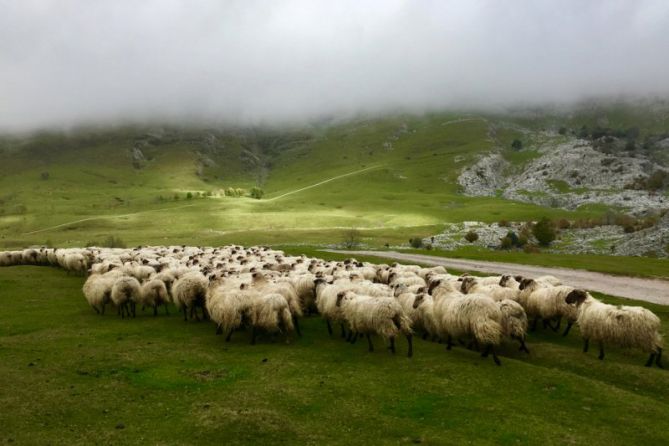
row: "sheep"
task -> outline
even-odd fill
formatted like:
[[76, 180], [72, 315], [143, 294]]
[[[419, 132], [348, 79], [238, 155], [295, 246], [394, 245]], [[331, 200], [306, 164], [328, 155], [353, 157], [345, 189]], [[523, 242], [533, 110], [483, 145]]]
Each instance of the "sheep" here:
[[115, 280], [111, 290], [110, 299], [118, 309], [119, 313], [123, 319], [126, 314], [134, 318], [136, 315], [135, 307], [140, 298], [141, 292], [141, 285], [134, 277], [128, 276], [121, 276]]
[[316, 296], [316, 305], [319, 313], [326, 322], [329, 335], [333, 335], [331, 323], [335, 322], [339, 322], [341, 327], [341, 337], [346, 337], [343, 321], [343, 317], [339, 308], [336, 304], [337, 300], [337, 294], [341, 291], [347, 291], [348, 287], [345, 285], [333, 285], [326, 282], [325, 279], [320, 278], [315, 280]]
[[447, 338], [447, 349], [451, 350], [453, 338], [459, 339], [465, 337], [472, 338], [479, 345], [485, 347], [482, 356], [487, 357], [491, 352], [496, 365], [502, 365], [495, 352], [495, 346], [500, 345], [503, 335], [503, 316], [498, 304], [488, 297], [480, 294], [462, 294], [451, 284], [447, 282], [439, 282], [431, 290], [434, 301], [434, 312], [440, 337]]
[[389, 339], [391, 352], [395, 354], [395, 337], [401, 333], [405, 335], [408, 343], [408, 350], [407, 357], [412, 358], [413, 352], [411, 321], [397, 301], [390, 297], [376, 297], [359, 295], [351, 291], [342, 291], [337, 294], [336, 306], [341, 308], [344, 319], [349, 323], [351, 330], [355, 332], [354, 343], [358, 334], [364, 334], [368, 341], [368, 351], [373, 352], [373, 346], [370, 335], [379, 334], [385, 339]]
[[226, 333], [225, 341], [229, 342], [234, 331], [242, 325], [251, 307], [252, 302], [256, 298], [257, 292], [249, 290], [246, 284], [239, 284], [237, 280], [229, 283], [223, 282], [214, 283], [208, 288], [206, 298], [206, 307], [211, 319], [217, 326], [216, 333], [221, 334]]
[[[532, 326], [532, 330], [536, 330], [536, 325], [539, 319], [544, 320], [544, 326], [548, 326], [554, 331], [558, 331], [562, 317], [567, 319], [567, 326], [562, 336], [567, 336], [570, 330], [577, 318], [575, 307], [566, 303], [564, 298], [575, 289], [573, 287], [565, 286], [554, 286], [531, 279], [523, 279], [519, 285], [520, 292], [518, 297], [518, 301], [523, 307], [529, 317], [534, 319]], [[556, 325], [554, 326], [549, 323], [556, 319]]]
[[516, 301], [509, 299], [505, 299], [497, 302], [502, 314], [502, 325], [505, 336], [518, 341], [520, 344], [520, 351], [523, 351], [529, 354], [530, 352], [525, 343], [528, 324], [527, 316], [522, 306]]
[[73, 272], [76, 274], [84, 275], [88, 270], [86, 257], [82, 253], [76, 252], [68, 252], [63, 256], [64, 268], [69, 272]]
[[188, 311], [190, 311], [190, 319], [194, 318], [199, 321], [196, 310], [199, 306], [202, 310], [203, 318], [207, 318], [205, 304], [206, 292], [209, 284], [207, 279], [201, 272], [192, 271], [183, 275], [174, 282], [172, 289], [173, 300], [178, 309], [184, 313], [184, 321], [188, 321]]
[[506, 299], [514, 300], [518, 300], [518, 291], [514, 290], [510, 288], [502, 287], [496, 284], [492, 285], [485, 285], [476, 278], [472, 277], [466, 277], [462, 279], [461, 290], [464, 294], [475, 293], [485, 294], [494, 300], [499, 301]]
[[299, 326], [298, 317], [302, 317], [303, 313], [299, 298], [295, 289], [290, 281], [269, 282], [263, 273], [259, 272], [252, 273], [253, 287], [259, 291], [266, 294], [275, 293], [281, 294], [286, 300], [288, 302], [293, 319], [293, 324], [298, 336], [301, 336], [301, 332]]
[[168, 303], [171, 300], [164, 282], [159, 279], [154, 277], [144, 282], [141, 286], [141, 291], [138, 302], [144, 308], [145, 306], [152, 307], [154, 316], [157, 316], [157, 306], [164, 305], [166, 314], [169, 314], [168, 309]]
[[95, 310], [97, 314], [104, 315], [106, 304], [111, 301], [111, 291], [115, 281], [120, 276], [117, 274], [95, 274], [88, 277], [82, 288], [85, 297], [90, 306]]
[[604, 303], [594, 298], [587, 292], [580, 290], [574, 290], [565, 297], [566, 303], [576, 307], [578, 316], [577, 320], [584, 342], [583, 352], [588, 351], [590, 341], [598, 342], [600, 350], [598, 359], [604, 360], [604, 343], [608, 343], [625, 348], [638, 348], [650, 355], [644, 366], [651, 367], [655, 363], [658, 367], [663, 368], [662, 361], [663, 341], [660, 332], [661, 323], [659, 318], [649, 310], [639, 306], [616, 306]]
[[286, 336], [286, 342], [289, 343], [289, 335], [294, 331], [293, 319], [288, 302], [280, 293], [270, 293], [268, 294], [257, 294], [255, 298], [251, 300], [250, 316], [252, 331], [252, 337], [251, 344], [255, 345], [258, 330], [262, 330], [269, 333], [284, 333]]

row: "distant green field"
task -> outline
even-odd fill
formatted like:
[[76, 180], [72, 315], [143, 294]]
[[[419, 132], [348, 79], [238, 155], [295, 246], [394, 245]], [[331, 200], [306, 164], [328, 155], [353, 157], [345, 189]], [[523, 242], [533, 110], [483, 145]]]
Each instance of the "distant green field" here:
[[[502, 368], [459, 346], [447, 353], [442, 345], [416, 339], [414, 357], [407, 360], [405, 343], [399, 343], [398, 355], [390, 355], [376, 338], [376, 352], [368, 353], [365, 344], [348, 345], [337, 336], [329, 337], [322, 319], [313, 316], [302, 322], [304, 336], [287, 345], [280, 340], [263, 339], [255, 346], [249, 345], [249, 333], [239, 332], [226, 344], [210, 323], [185, 323], [172, 307], [170, 316], [141, 314], [134, 320], [122, 320], [111, 312], [100, 318], [87, 305], [81, 294], [82, 279], [50, 267], [0, 267], [0, 358], [0, 427], [0, 441], [9, 444], [382, 444], [583, 444], [598, 445], [667, 444], [669, 440], [669, 372], [642, 367], [646, 357], [642, 352], [607, 349], [607, 358], [600, 362], [593, 352], [583, 355], [577, 329], [566, 338], [542, 330], [528, 337], [529, 356], [517, 351], [515, 343], [503, 346], [501, 354]], [[665, 334], [669, 331], [669, 307], [638, 303], [649, 308], [661, 317]]]

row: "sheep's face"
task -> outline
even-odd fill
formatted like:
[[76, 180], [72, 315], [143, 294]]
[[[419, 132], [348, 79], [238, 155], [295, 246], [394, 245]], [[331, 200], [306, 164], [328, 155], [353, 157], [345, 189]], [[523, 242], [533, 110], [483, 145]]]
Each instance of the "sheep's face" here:
[[474, 278], [472, 277], [464, 277], [462, 281], [461, 288], [461, 292], [465, 294], [469, 294], [468, 293], [475, 284], [476, 282]]
[[499, 283], [499, 286], [506, 287], [510, 280], [511, 280], [511, 276], [506, 274], [501, 276]]
[[577, 289], [572, 291], [566, 296], [565, 300], [567, 304], [574, 304], [578, 306], [584, 302], [588, 296], [588, 293], [583, 290]]
[[441, 285], [441, 280], [437, 280], [430, 283], [428, 290], [428, 294], [430, 294], [431, 295], [434, 289]]
[[339, 292], [337, 295], [336, 306], [339, 307], [340, 307], [342, 302], [346, 295], [346, 293], [344, 292]]
[[416, 296], [412, 306], [414, 308], [412, 309], [417, 309], [425, 300], [426, 295], [425, 293], [421, 293]]
[[533, 279], [523, 279], [520, 281], [519, 288], [521, 290], [523, 290], [527, 288], [533, 287], [536, 283]]

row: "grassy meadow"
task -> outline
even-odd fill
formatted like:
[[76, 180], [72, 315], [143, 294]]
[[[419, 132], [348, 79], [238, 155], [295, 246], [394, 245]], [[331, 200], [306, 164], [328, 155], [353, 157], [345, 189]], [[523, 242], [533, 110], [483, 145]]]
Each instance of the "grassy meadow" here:
[[[605, 361], [597, 360], [596, 346], [583, 355], [577, 328], [566, 339], [546, 330], [528, 335], [529, 356], [518, 351], [516, 343], [503, 345], [500, 367], [459, 346], [447, 353], [443, 345], [416, 339], [413, 359], [405, 358], [406, 344], [399, 341], [397, 356], [390, 355], [376, 338], [374, 353], [368, 353], [364, 341], [350, 346], [337, 336], [329, 337], [323, 320], [316, 316], [302, 320], [303, 337], [286, 344], [280, 339], [262, 338], [256, 346], [249, 345], [249, 332], [236, 332], [229, 344], [215, 334], [212, 323], [185, 323], [172, 307], [169, 316], [152, 317], [149, 311], [132, 320], [122, 320], [111, 312], [101, 318], [88, 307], [80, 292], [84, 279], [51, 267], [0, 267], [0, 302], [5, 310], [0, 315], [0, 398], [0, 444], [467, 444], [581, 444], [598, 445], [661, 444], [669, 442], [669, 374], [664, 370], [643, 367], [646, 357], [642, 352], [608, 349]], [[665, 335], [669, 332], [669, 308], [635, 301], [661, 316]], [[617, 299], [599, 296], [615, 304]]]

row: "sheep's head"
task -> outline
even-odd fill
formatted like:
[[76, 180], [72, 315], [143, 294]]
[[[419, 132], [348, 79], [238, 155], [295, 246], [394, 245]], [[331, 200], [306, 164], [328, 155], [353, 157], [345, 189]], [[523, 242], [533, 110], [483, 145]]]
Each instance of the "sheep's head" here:
[[397, 276], [397, 273], [395, 272], [393, 272], [388, 275], [388, 281], [389, 283], [393, 281]]
[[412, 305], [413, 309], [417, 309], [425, 300], [426, 295], [425, 293], [421, 293], [417, 295], [416, 296]]
[[341, 306], [342, 301], [346, 295], [346, 292], [342, 291], [337, 294], [336, 306], [339, 307]]
[[476, 283], [476, 279], [473, 277], [469, 277], [469, 276], [463, 278], [462, 283], [460, 289], [462, 293], [466, 294], [470, 293], [469, 292]]
[[502, 275], [499, 282], [499, 286], [506, 287], [509, 282], [511, 279], [511, 275], [505, 274], [503, 275]]
[[524, 278], [524, 277], [520, 275], [516, 275], [515, 277], [514, 275], [514, 279], [518, 282], [521, 282]]
[[520, 290], [524, 290], [524, 289], [532, 287], [536, 285], [536, 281], [535, 281], [532, 279], [523, 279], [520, 281], [519, 288]]
[[441, 280], [436, 280], [431, 283], [430, 284], [428, 288], [428, 294], [430, 294], [431, 295], [434, 289], [441, 285]]
[[565, 300], [567, 304], [574, 304], [578, 306], [584, 302], [588, 298], [588, 294], [585, 290], [575, 289], [566, 296]]

